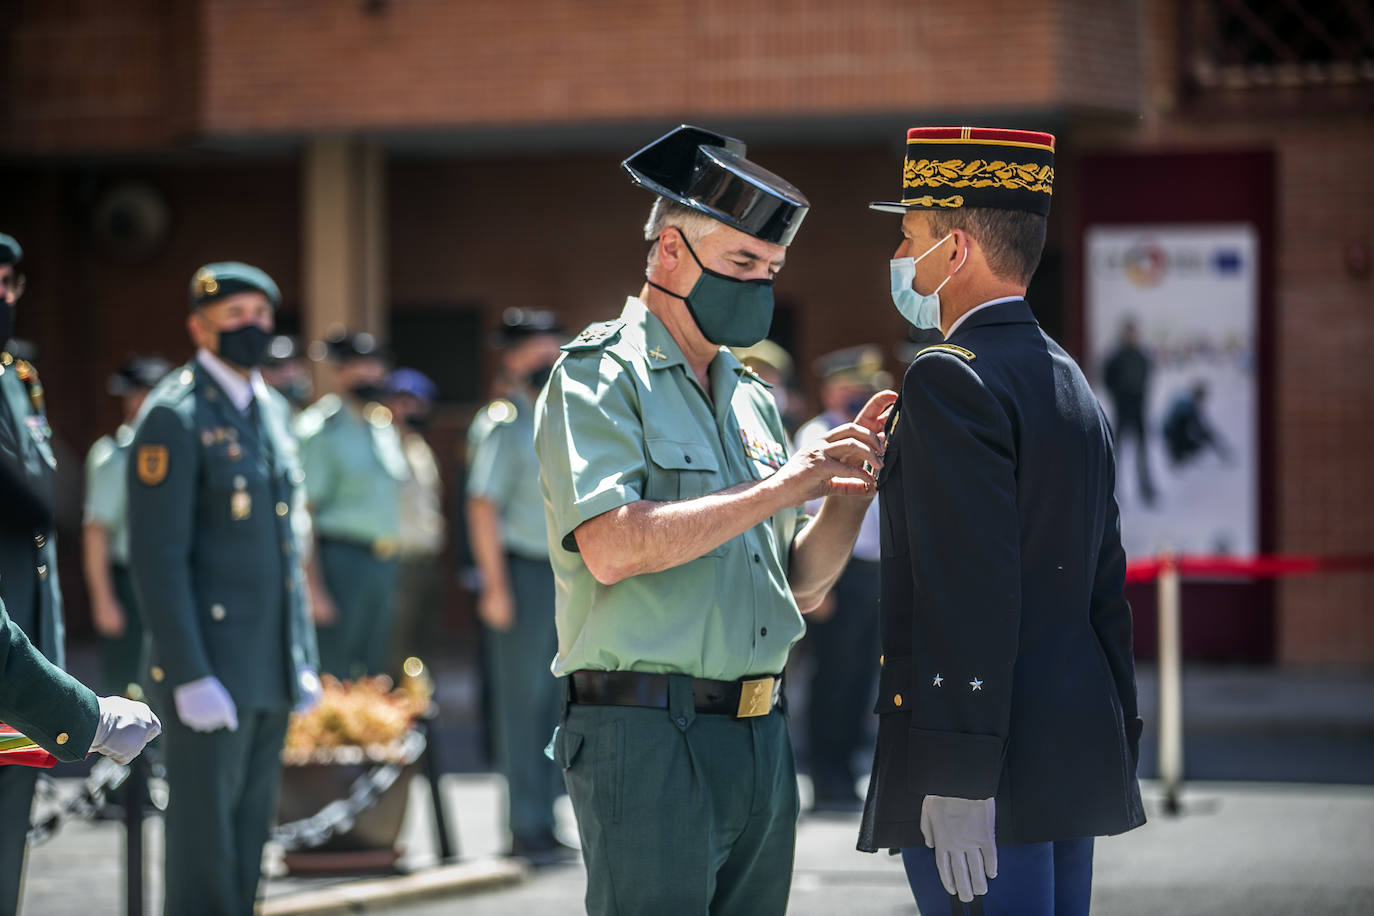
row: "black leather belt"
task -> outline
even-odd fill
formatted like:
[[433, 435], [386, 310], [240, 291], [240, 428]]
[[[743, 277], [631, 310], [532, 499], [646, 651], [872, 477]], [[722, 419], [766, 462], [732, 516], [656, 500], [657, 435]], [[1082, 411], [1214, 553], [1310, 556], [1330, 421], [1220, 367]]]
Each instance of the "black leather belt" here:
[[[669, 705], [669, 675], [636, 672], [581, 670], [569, 674], [569, 702], [593, 705], [636, 706], [667, 709]], [[695, 710], [700, 713], [731, 715], [739, 719], [766, 715], [782, 703], [782, 675], [763, 675], [728, 681], [697, 678], [691, 679]]]

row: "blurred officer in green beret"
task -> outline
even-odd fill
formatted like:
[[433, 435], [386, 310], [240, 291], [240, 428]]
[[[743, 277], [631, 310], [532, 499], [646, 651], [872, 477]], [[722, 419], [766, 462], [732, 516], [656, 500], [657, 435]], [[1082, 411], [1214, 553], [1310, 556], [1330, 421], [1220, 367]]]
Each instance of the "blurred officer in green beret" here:
[[[773, 314], [773, 283], [809, 205], [797, 188], [745, 158], [743, 142], [684, 125], [624, 162], [633, 181], [658, 195], [644, 232], [651, 245], [645, 283], [616, 319], [592, 325], [568, 344], [535, 408], [535, 434], [557, 597], [558, 652], [552, 670], [564, 680], [565, 713], [552, 745], [577, 816], [588, 872], [587, 909], [593, 913], [782, 914], [787, 909], [799, 798], [781, 688], [782, 667], [804, 628], [801, 612], [815, 607], [841, 572], [873, 494], [875, 473], [881, 465], [880, 417], [895, 395], [875, 395], [856, 416], [806, 452], [791, 455], [776, 405], [765, 383], [740, 364], [727, 347], [752, 345], [766, 336]], [[826, 496], [817, 518], [808, 520], [801, 503]]]
[[[864, 803], [857, 793], [854, 757], [863, 742], [875, 698], [875, 664], [878, 654], [878, 609], [880, 545], [878, 507], [875, 499], [866, 512], [848, 564], [821, 606], [810, 616], [805, 643], [812, 661], [808, 693], [807, 724], [810, 771], [813, 789], [813, 812], [861, 812]], [[874, 393], [891, 386], [893, 378], [883, 370], [882, 350], [869, 344], [828, 353], [816, 360], [815, 369], [820, 378], [823, 412], [800, 427], [795, 438], [795, 447], [801, 451], [823, 440], [828, 431], [856, 414]], [[819, 501], [807, 504], [808, 511], [819, 511]]]
[[[18, 267], [23, 251], [14, 238], [0, 233], [0, 508], [0, 599], [6, 603], [11, 618], [43, 655], [60, 667], [63, 662], [63, 624], [54, 527], [56, 460], [52, 446], [52, 432], [45, 413], [42, 385], [33, 366], [9, 352], [17, 305], [25, 289], [25, 280]], [[36, 773], [28, 767], [0, 767], [0, 914], [12, 912], [16, 906]]]
[[333, 369], [338, 394], [328, 394], [300, 414], [296, 422], [317, 551], [310, 571], [314, 618], [318, 628], [322, 670], [343, 679], [383, 673], [392, 632], [398, 577], [397, 565], [401, 487], [409, 473], [401, 441], [389, 409], [383, 405], [387, 368], [384, 352], [372, 335], [336, 329], [324, 342], [325, 355]]
[[252, 914], [262, 851], [272, 819], [280, 777], [279, 758], [291, 710], [310, 706], [319, 696], [318, 664], [294, 515], [304, 511], [303, 477], [285, 400], [265, 384], [259, 371], [280, 299], [276, 284], [262, 271], [238, 262], [205, 265], [191, 278], [188, 331], [197, 349], [192, 361], [163, 380], [148, 397], [135, 431], [129, 477], [130, 568], [152, 646], [150, 697], [167, 712], [164, 751], [170, 797], [166, 817], [165, 897], [167, 914]]
[[470, 430], [467, 516], [469, 540], [483, 582], [477, 609], [484, 628], [484, 656], [495, 757], [508, 784], [508, 825], [512, 839], [512, 853], [542, 865], [562, 857], [567, 851], [555, 837], [553, 805], [561, 787], [559, 773], [542, 752], [558, 719], [559, 685], [547, 668], [558, 644], [554, 621], [554, 580], [549, 563], [543, 500], [533, 481], [539, 474], [535, 451], [533, 401], [545, 383], [565, 338], [557, 319], [548, 311], [507, 309], [494, 341], [501, 354], [500, 386], [509, 397], [495, 399], [479, 411]]
[[132, 356], [108, 379], [107, 391], [121, 399], [123, 421], [114, 434], [98, 438], [88, 453], [86, 463], [86, 494], [83, 528], [83, 562], [94, 627], [101, 638], [102, 690], [141, 699], [144, 629], [138, 612], [128, 565], [127, 470], [129, 450], [133, 440], [133, 424], [148, 393], [171, 369], [170, 363], [158, 356]]

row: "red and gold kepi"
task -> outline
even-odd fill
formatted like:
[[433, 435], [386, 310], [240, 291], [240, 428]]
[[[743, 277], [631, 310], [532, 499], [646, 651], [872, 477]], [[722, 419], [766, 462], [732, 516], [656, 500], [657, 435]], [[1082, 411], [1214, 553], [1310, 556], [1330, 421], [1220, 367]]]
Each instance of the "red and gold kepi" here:
[[965, 127], [921, 127], [908, 130], [901, 200], [872, 202], [870, 209], [900, 213], [913, 209], [946, 210], [965, 208], [986, 208], [1020, 210], [1049, 215], [1054, 171], [1054, 136], [1048, 133], [1005, 129]]

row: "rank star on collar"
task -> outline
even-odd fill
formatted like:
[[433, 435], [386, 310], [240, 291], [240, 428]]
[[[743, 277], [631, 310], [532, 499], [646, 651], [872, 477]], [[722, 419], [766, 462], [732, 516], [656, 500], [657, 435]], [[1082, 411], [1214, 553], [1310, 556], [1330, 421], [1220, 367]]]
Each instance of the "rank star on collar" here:
[[941, 687], [943, 682], [943, 677], [937, 673], [933, 680], [933, 686], [937, 687]]
[[971, 687], [972, 691], [980, 691], [982, 688], [983, 682], [975, 676], [975, 678], [969, 682]]
[[660, 349], [662, 348], [656, 346], [653, 350], [650, 350], [648, 355], [659, 360], [667, 360], [668, 358], [666, 354]]

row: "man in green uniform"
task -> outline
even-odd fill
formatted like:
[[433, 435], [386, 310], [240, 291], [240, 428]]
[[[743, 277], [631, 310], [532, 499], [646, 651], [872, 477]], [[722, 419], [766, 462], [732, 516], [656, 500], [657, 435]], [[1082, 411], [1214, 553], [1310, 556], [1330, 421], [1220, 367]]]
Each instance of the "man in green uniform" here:
[[[0, 601], [0, 720], [18, 731], [62, 762], [77, 762], [90, 753], [100, 753], [126, 765], [159, 733], [162, 725], [146, 704], [121, 697], [101, 697], [42, 656], [6, 612]], [[6, 912], [14, 913], [17, 900], [8, 902]]]
[[447, 526], [438, 461], [424, 434], [429, 425], [438, 391], [433, 381], [416, 369], [401, 367], [388, 375], [386, 407], [393, 412], [393, 422], [402, 433], [402, 443], [409, 474], [401, 489], [397, 595], [395, 619], [387, 665], [388, 672], [398, 681], [404, 674], [405, 661], [412, 656], [430, 656], [433, 643], [435, 618], [443, 602], [443, 583], [439, 560], [445, 544]]
[[[8, 352], [17, 304], [26, 284], [18, 269], [23, 250], [11, 236], [0, 234], [0, 508], [0, 595], [13, 621], [45, 657], [61, 668], [64, 638], [54, 526], [56, 459], [51, 445], [52, 433], [44, 409], [42, 385], [32, 365]], [[24, 767], [0, 767], [0, 914], [12, 913], [16, 906], [36, 773]]]
[[351, 334], [339, 329], [325, 342], [339, 394], [328, 394], [301, 413], [296, 422], [317, 549], [310, 570], [313, 613], [318, 629], [322, 670], [343, 679], [383, 673], [392, 630], [398, 575], [397, 559], [401, 486], [409, 474], [400, 437], [393, 425], [391, 411], [378, 402], [384, 395], [387, 366], [376, 340], [368, 333]]
[[[895, 395], [876, 394], [855, 418], [806, 451], [790, 456], [777, 408], [765, 385], [726, 350], [762, 340], [772, 319], [772, 281], [810, 204], [795, 187], [746, 159], [744, 143], [685, 125], [645, 148], [623, 164], [636, 183], [658, 194], [644, 234], [651, 242], [646, 284], [616, 320], [593, 325], [569, 343], [536, 407], [536, 441], [557, 592], [558, 651], [552, 670], [565, 680], [565, 713], [552, 745], [577, 815], [588, 872], [587, 909], [594, 913], [782, 914], [790, 887], [798, 801], [794, 763], [781, 700], [781, 670], [804, 625], [799, 611], [816, 606], [844, 567], [881, 467], [880, 417]], [[827, 497], [813, 521], [799, 507], [817, 495]]]
[[121, 398], [123, 421], [114, 434], [101, 437], [91, 448], [86, 459], [86, 494], [83, 530], [83, 561], [94, 626], [101, 638], [102, 690], [141, 699], [143, 629], [128, 568], [127, 469], [129, 448], [133, 440], [133, 423], [148, 393], [170, 371], [171, 365], [161, 357], [129, 357], [127, 361], [107, 382], [110, 393]]
[[280, 297], [274, 282], [259, 269], [232, 262], [204, 266], [191, 278], [188, 331], [198, 350], [190, 363], [167, 377], [149, 396], [135, 430], [129, 479], [130, 565], [141, 611], [152, 640], [151, 697], [167, 711], [164, 750], [170, 797], [166, 817], [165, 897], [167, 914], [250, 914], [254, 907], [262, 850], [273, 814], [280, 777], [279, 758], [291, 709], [308, 707], [320, 693], [314, 636], [308, 615], [301, 556], [291, 517], [304, 510], [303, 479], [285, 400], [266, 385], [256, 367], [262, 360]]
[[501, 349], [501, 382], [509, 397], [494, 400], [478, 413], [470, 432], [467, 516], [470, 543], [483, 583], [477, 611], [486, 629], [484, 647], [494, 750], [508, 786], [508, 825], [512, 839], [511, 852], [540, 865], [560, 858], [567, 851], [555, 837], [553, 807], [561, 779], [542, 751], [558, 718], [558, 682], [547, 669], [558, 642], [554, 624], [554, 581], [549, 563], [543, 501], [538, 489], [530, 484], [540, 473], [535, 449], [533, 401], [547, 380], [564, 338], [561, 327], [550, 312], [508, 309], [495, 341]]

